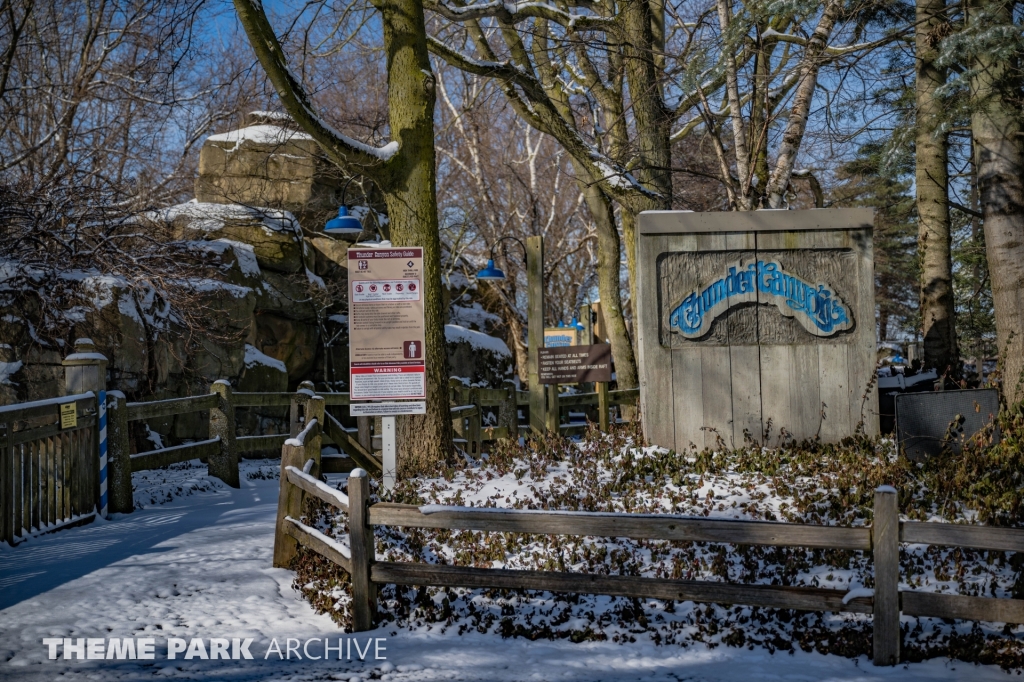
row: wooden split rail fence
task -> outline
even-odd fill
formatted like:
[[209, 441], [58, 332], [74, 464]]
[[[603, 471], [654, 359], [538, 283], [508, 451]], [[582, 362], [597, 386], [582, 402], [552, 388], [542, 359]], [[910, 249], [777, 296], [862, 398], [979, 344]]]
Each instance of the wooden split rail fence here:
[[[324, 407], [350, 405], [349, 393], [328, 393], [315, 397], [311, 384], [295, 393], [271, 392], [235, 392], [226, 380], [212, 383], [209, 394], [144, 402], [128, 402], [121, 391], [105, 392], [108, 424], [106, 485], [110, 512], [130, 513], [134, 508], [131, 473], [198, 459], [207, 462], [210, 473], [234, 488], [239, 486], [239, 459], [278, 451], [289, 437], [295, 437], [310, 419], [318, 419], [321, 439], [325, 438], [342, 448], [348, 457], [317, 457], [318, 473], [347, 472], [355, 466], [381, 471], [367, 417], [357, 418], [358, 428], [348, 429]], [[99, 461], [99, 435], [96, 390], [55, 399], [0, 407], [0, 540], [14, 546], [24, 536], [93, 520], [100, 503], [102, 472]], [[455, 379], [451, 387], [452, 417], [458, 444], [474, 455], [481, 453], [483, 444], [530, 428], [519, 423], [518, 410], [529, 405], [528, 394], [508, 383], [505, 389], [467, 388]], [[208, 412], [208, 438], [145, 452], [131, 453], [128, 423]], [[235, 415], [237, 408], [279, 408], [290, 407], [290, 430], [288, 434], [236, 436]], [[638, 390], [620, 390], [561, 396], [556, 413], [598, 405], [604, 430], [611, 405], [636, 403]], [[72, 429], [60, 427], [60, 406], [74, 403], [78, 422]], [[562, 434], [580, 433], [586, 425], [567, 423], [560, 426]]]
[[[672, 515], [651, 515], [406, 505], [389, 503], [370, 504], [367, 473], [360, 468], [350, 472], [347, 496], [322, 482], [316, 469], [315, 451], [299, 442], [283, 448], [274, 560], [276, 567], [290, 567], [300, 544], [341, 566], [351, 577], [353, 592], [353, 626], [356, 632], [373, 629], [377, 613], [376, 586], [380, 584], [476, 588], [521, 589], [814, 611], [865, 613], [873, 616], [873, 656], [875, 665], [894, 665], [900, 661], [900, 615], [1024, 623], [1024, 600], [990, 598], [900, 590], [899, 546], [901, 542], [1015, 552], [1024, 551], [1024, 530], [898, 520], [897, 491], [886, 485], [875, 491], [872, 527], [840, 527], [754, 521], [722, 520]], [[665, 579], [528, 570], [489, 569], [409, 562], [379, 562], [375, 560], [373, 526], [589, 536], [867, 551], [872, 553], [875, 585], [871, 596], [857, 596], [835, 589]], [[308, 494], [350, 515], [348, 545], [300, 522], [303, 500]]]

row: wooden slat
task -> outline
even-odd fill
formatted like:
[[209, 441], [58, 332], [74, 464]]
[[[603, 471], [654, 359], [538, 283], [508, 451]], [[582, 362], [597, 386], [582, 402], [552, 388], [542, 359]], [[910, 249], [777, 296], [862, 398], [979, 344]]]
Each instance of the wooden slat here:
[[330, 489], [327, 485], [294, 467], [290, 466], [284, 468], [289, 482], [311, 495], [328, 504], [347, 512], [349, 505], [348, 496], [338, 491]]
[[13, 516], [11, 523], [14, 527], [14, 536], [20, 536], [24, 535], [25, 521], [24, 513], [25, 509], [23, 502], [25, 493], [23, 469], [24, 465], [24, 457], [23, 452], [26, 448], [15, 444], [14, 449], [13, 466], [11, 470], [11, 509]]
[[479, 405], [491, 407], [500, 406], [507, 396], [507, 392], [503, 389], [494, 389], [480, 388], [478, 393], [479, 397]]
[[452, 511], [422, 514], [417, 506], [388, 503], [378, 503], [369, 508], [370, 525], [388, 525], [427, 528], [442, 528], [521, 533], [582, 535], [722, 543], [812, 547], [857, 550], [870, 550], [870, 530], [866, 528], [835, 527], [769, 522], [718, 520], [679, 516], [575, 512], [541, 512], [518, 510], [487, 511], [462, 508]]
[[336, 549], [311, 533], [304, 525], [292, 518], [285, 518], [283, 525], [283, 530], [301, 544], [342, 567], [347, 572], [351, 573], [351, 560]]
[[74, 461], [73, 454], [68, 447], [68, 440], [63, 434], [56, 436], [58, 442], [58, 446], [61, 450], [64, 462], [64, 502], [65, 518], [70, 518], [73, 516], [72, 507], [72, 486]]
[[55, 481], [55, 515], [58, 522], [68, 519], [67, 510], [65, 504], [65, 469], [64, 454], [60, 445], [60, 438], [55, 436], [50, 439], [54, 455]]
[[211, 393], [212, 394], [170, 399], [151, 402], [141, 402], [127, 403], [129, 421], [133, 421], [158, 418], [212, 409], [219, 405], [219, 395]]
[[371, 579], [376, 583], [477, 588], [527, 589], [570, 593], [658, 599], [669, 601], [691, 601], [816, 611], [837, 611], [871, 613], [871, 598], [857, 598], [843, 605], [844, 591], [817, 588], [730, 584], [701, 581], [692, 581], [541, 571], [472, 568], [410, 563], [380, 562], [371, 566]]
[[323, 455], [321, 458], [321, 473], [327, 474], [350, 473], [356, 466], [353, 459], [344, 455]]
[[901, 591], [902, 613], [909, 616], [923, 616], [993, 622], [1014, 623], [1024, 623], [1024, 600], [988, 598], [913, 591]]
[[39, 530], [39, 490], [41, 483], [39, 476], [39, 453], [38, 449], [32, 453], [29, 469], [32, 473], [32, 509], [29, 521], [35, 529]]
[[[59, 423], [54, 423], [41, 426], [15, 431], [13, 435], [13, 443], [20, 444], [49, 438], [62, 432]], [[75, 428], [95, 427], [96, 419], [95, 415], [78, 416], [78, 426]]]
[[10, 421], [15, 422], [23, 420], [54, 415], [59, 415], [60, 409], [58, 405], [71, 402], [80, 402], [79, 410], [95, 406], [95, 395], [91, 392], [54, 399], [21, 403], [0, 407], [0, 421]]
[[361, 467], [368, 470], [381, 471], [382, 467], [381, 462], [359, 444], [357, 440], [351, 437], [341, 423], [331, 414], [325, 413], [324, 430], [327, 436], [344, 449], [347, 454]]
[[288, 407], [294, 394], [290, 393], [268, 392], [232, 392], [232, 402], [235, 407]]
[[206, 440], [143, 453], [136, 454], [131, 456], [132, 472], [158, 468], [198, 458], [207, 458], [214, 456], [220, 452], [220, 438]]
[[597, 392], [591, 393], [581, 393], [569, 395], [559, 395], [559, 407], [562, 408], [583, 406], [597, 403]]
[[288, 434], [278, 434], [274, 435], [245, 436], [236, 438], [237, 450], [239, 454], [280, 449], [288, 438]]
[[634, 404], [639, 398], [639, 389], [621, 389], [617, 390], [609, 391], [610, 402], [613, 404]]
[[22, 532], [30, 531], [38, 522], [37, 496], [36, 487], [38, 480], [37, 462], [34, 456], [34, 441], [20, 448], [22, 460], [22, 510], [22, 522], [21, 526]]
[[1012, 528], [1001, 528], [955, 524], [906, 521], [900, 524], [900, 542], [946, 546], [955, 546], [998, 551], [1024, 552], [1024, 529]]
[[54, 507], [55, 497], [55, 470], [52, 464], [52, 455], [49, 445], [49, 438], [39, 441], [40, 465], [40, 482], [41, 486], [40, 497], [40, 519], [42, 524], [46, 525], [55, 523], [55, 511]]

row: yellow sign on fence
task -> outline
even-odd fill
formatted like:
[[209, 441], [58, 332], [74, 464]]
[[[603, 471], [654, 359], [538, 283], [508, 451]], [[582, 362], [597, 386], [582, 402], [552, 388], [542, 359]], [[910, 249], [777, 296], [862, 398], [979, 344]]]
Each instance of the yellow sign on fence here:
[[64, 429], [73, 428], [77, 426], [77, 402], [72, 402], [70, 403], [65, 403], [60, 405], [60, 418], [61, 428]]

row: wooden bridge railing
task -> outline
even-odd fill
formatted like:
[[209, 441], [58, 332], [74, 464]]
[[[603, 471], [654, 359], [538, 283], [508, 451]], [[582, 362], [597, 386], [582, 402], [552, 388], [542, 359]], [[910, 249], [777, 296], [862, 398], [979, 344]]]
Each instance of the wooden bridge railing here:
[[99, 474], [96, 453], [97, 423], [96, 395], [91, 392], [53, 399], [0, 407], [0, 427], [4, 428], [0, 441], [0, 539], [13, 546], [22, 536], [91, 520], [95, 515]]

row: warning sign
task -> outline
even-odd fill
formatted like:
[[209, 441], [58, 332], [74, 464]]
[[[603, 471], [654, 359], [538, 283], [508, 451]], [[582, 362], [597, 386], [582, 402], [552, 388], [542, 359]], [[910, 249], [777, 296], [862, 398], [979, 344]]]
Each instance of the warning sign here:
[[609, 344], [596, 344], [587, 346], [575, 346], [539, 349], [540, 383], [545, 384], [600, 382], [609, 382], [611, 378], [611, 353]]
[[71, 402], [69, 403], [64, 403], [60, 405], [60, 421], [61, 429], [73, 428], [77, 427], [77, 402]]
[[349, 304], [350, 400], [425, 399], [424, 316], [422, 261], [422, 247], [369, 249], [353, 248], [348, 251], [349, 271]]

